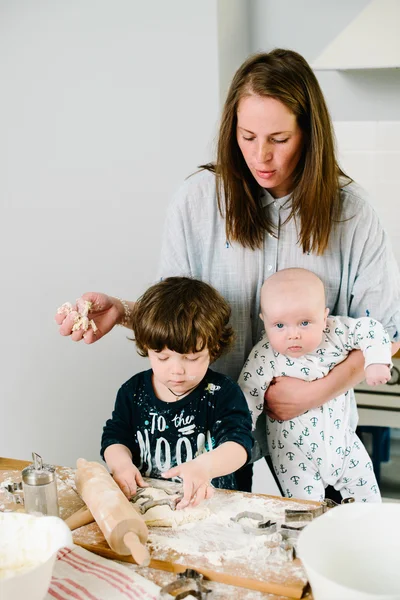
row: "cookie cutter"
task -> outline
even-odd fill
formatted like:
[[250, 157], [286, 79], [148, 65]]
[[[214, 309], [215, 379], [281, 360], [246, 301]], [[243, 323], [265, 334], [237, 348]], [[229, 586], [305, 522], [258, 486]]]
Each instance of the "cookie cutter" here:
[[278, 547], [277, 548], [278, 555], [285, 561], [289, 562], [295, 560], [296, 556], [295, 548], [291, 540], [286, 539], [282, 539], [282, 542], [280, 542]]
[[[182, 492], [183, 486], [183, 481], [181, 477], [177, 477], [173, 479], [162, 479], [144, 478], [149, 483], [150, 487], [163, 490], [167, 495], [174, 495], [178, 493]], [[142, 492], [146, 492], [146, 488], [139, 488], [138, 493]]]
[[22, 482], [15, 482], [13, 481], [9, 482], [0, 482], [0, 489], [3, 493], [8, 506], [0, 509], [1, 512], [12, 512], [17, 509], [17, 505], [24, 505], [24, 501], [23, 488]]
[[[335, 507], [340, 505], [327, 497], [318, 507], [305, 509], [285, 509], [285, 523], [298, 522], [310, 522], [315, 518], [323, 514], [328, 510]], [[346, 504], [354, 502], [354, 498], [350, 497], [342, 498], [341, 504]]]
[[[251, 533], [257, 535], [269, 535], [275, 533], [277, 530], [277, 523], [267, 519], [260, 513], [244, 511], [231, 518], [231, 521], [241, 524], [243, 530], [247, 533]], [[249, 519], [255, 521], [255, 526], [246, 525], [239, 522], [243, 519]]]
[[146, 493], [146, 488], [140, 488], [137, 492], [134, 498], [146, 499], [145, 502], [134, 502], [136, 508], [139, 510], [140, 514], [144, 515], [148, 510], [157, 506], [168, 505], [172, 510], [176, 510], [176, 506], [183, 497], [183, 493], [177, 493], [176, 491], [168, 490], [159, 485], [159, 487], [170, 497], [159, 499], [154, 499], [153, 497]]
[[282, 536], [282, 540], [289, 540], [295, 538], [297, 538], [306, 525], [306, 523], [304, 523], [300, 525], [290, 525], [283, 523], [282, 522], [281, 527], [279, 532]]
[[242, 528], [246, 533], [250, 533], [254, 535], [270, 535], [279, 531], [281, 535], [281, 541], [275, 545], [271, 549], [276, 556], [285, 561], [292, 561], [295, 557], [295, 549], [293, 545], [293, 541], [285, 532], [283, 533], [281, 528], [278, 530], [278, 526], [276, 522], [266, 519], [260, 513], [244, 511], [230, 519], [234, 522], [239, 523], [243, 519], [251, 519], [257, 523], [254, 527], [242, 524]]
[[320, 506], [314, 508], [300, 509], [285, 509], [285, 523], [298, 522], [310, 522], [315, 518], [321, 515], [325, 512], [325, 508], [322, 503]]
[[[328, 498], [326, 498], [323, 502], [324, 507], [326, 513], [326, 510], [339, 506], [339, 504], [332, 500]], [[355, 499], [352, 497], [346, 497], [341, 500], [341, 505], [355, 502]]]
[[142, 494], [141, 498], [147, 498], [148, 500], [140, 504], [136, 503], [137, 508], [143, 516], [148, 510], [157, 506], [167, 505], [174, 511], [176, 510], [176, 506], [183, 497], [183, 494], [173, 498], [167, 498], [155, 500], [150, 496], [146, 496], [145, 494]]
[[206, 600], [211, 592], [211, 589], [206, 588], [203, 584], [204, 576], [194, 569], [186, 569], [183, 573], [179, 573], [176, 580], [169, 584], [161, 588], [159, 598], [170, 598], [170, 593], [177, 600], [182, 600], [187, 597], [190, 596], [200, 600]]

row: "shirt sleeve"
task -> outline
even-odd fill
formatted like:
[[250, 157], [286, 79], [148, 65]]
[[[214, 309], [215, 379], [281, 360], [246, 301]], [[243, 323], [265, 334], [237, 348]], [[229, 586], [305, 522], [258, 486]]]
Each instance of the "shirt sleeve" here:
[[254, 347], [244, 365], [238, 380], [239, 385], [243, 392], [249, 408], [252, 419], [253, 429], [255, 429], [258, 417], [263, 413], [264, 405], [264, 395], [274, 375], [273, 369], [274, 367], [274, 357], [268, 342], [265, 337], [261, 342]]
[[132, 415], [132, 397], [127, 384], [124, 384], [118, 392], [113, 412], [111, 418], [107, 420], [103, 430], [101, 441], [101, 449], [100, 454], [104, 461], [104, 453], [107, 447], [114, 444], [121, 444], [127, 447], [133, 454], [133, 439], [132, 434], [133, 430]]
[[360, 222], [361, 228], [354, 240], [352, 251], [350, 255], [350, 266], [356, 265], [357, 271], [354, 275], [354, 281], [351, 293], [349, 309], [349, 316], [356, 318], [363, 316], [371, 317], [379, 321], [387, 331], [392, 341], [399, 341], [400, 337], [400, 278], [399, 269], [393, 253], [389, 237], [381, 225], [376, 213], [366, 202], [362, 209], [362, 216]]
[[193, 276], [193, 271], [188, 250], [192, 244], [187, 242], [195, 237], [190, 230], [190, 210], [189, 203], [184, 201], [186, 186], [179, 190], [168, 207], [164, 225], [161, 248], [160, 262], [158, 269], [158, 280], [171, 276], [185, 276], [189, 277]]
[[251, 419], [245, 398], [238, 384], [226, 377], [225, 392], [217, 404], [216, 419], [212, 428], [212, 436], [214, 439], [215, 448], [230, 440], [237, 443], [246, 449], [248, 461], [251, 457], [251, 452], [253, 444], [253, 438], [251, 432]]
[[355, 319], [342, 317], [340, 318], [335, 318], [335, 332], [337, 340], [347, 352], [356, 349], [363, 351], [365, 362], [365, 368], [372, 364], [383, 364], [392, 366], [390, 337], [381, 324], [374, 319], [366, 317]]

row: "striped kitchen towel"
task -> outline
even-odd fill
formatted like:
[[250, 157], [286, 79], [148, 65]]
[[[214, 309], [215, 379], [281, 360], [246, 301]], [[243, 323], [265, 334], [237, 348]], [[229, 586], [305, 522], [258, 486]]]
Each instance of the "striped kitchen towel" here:
[[159, 586], [144, 578], [134, 571], [111, 560], [106, 559], [77, 546], [63, 548], [59, 551], [54, 565], [51, 583], [48, 591], [45, 600], [123, 600], [156, 600], [159, 596]]

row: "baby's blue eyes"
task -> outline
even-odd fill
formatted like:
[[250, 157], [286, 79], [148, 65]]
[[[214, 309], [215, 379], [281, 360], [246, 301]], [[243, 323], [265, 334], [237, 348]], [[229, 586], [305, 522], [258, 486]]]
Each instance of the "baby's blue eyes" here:
[[[304, 320], [306, 321], [302, 321], [300, 325], [302, 326], [300, 327], [307, 327], [310, 323], [311, 322]], [[284, 328], [284, 324], [282, 323], [276, 323], [275, 327], [279, 329], [283, 329]]]

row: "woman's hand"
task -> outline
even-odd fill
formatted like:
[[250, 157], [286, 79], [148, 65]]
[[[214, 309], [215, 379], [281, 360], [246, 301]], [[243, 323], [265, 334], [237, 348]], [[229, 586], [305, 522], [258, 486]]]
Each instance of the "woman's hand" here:
[[[71, 336], [72, 341], [79, 341], [83, 339], [85, 343], [90, 344], [100, 339], [110, 331], [120, 320], [124, 318], [124, 308], [120, 300], [101, 293], [90, 292], [85, 294], [77, 300], [76, 305], [72, 307], [72, 311], [67, 314], [65, 312], [57, 313], [55, 319], [59, 326], [59, 333], [64, 336]], [[96, 329], [89, 327], [85, 332], [84, 328], [72, 331], [77, 318], [83, 311], [88, 302], [91, 304], [90, 308], [87, 314], [87, 318], [94, 321]]]
[[202, 500], [211, 498], [214, 493], [214, 490], [210, 482], [210, 472], [201, 461], [195, 459], [172, 468], [163, 474], [163, 478], [168, 478], [181, 477], [183, 481], [183, 491], [184, 495], [181, 501], [177, 504], [176, 509], [181, 509], [185, 508], [189, 505], [193, 507], [197, 506]]
[[272, 418], [279, 420], [287, 420], [299, 416], [309, 409], [317, 407], [353, 388], [364, 379], [364, 356], [358, 349], [350, 352], [347, 358], [331, 370], [326, 377], [309, 382], [289, 377], [279, 377], [273, 380], [273, 384], [269, 386], [264, 398], [264, 411]]
[[293, 377], [282, 376], [275, 378], [266, 391], [264, 398], [264, 410], [270, 418], [278, 420], [289, 420], [302, 414], [307, 410], [314, 406], [310, 401], [310, 397], [311, 387], [315, 382], [309, 382]]

